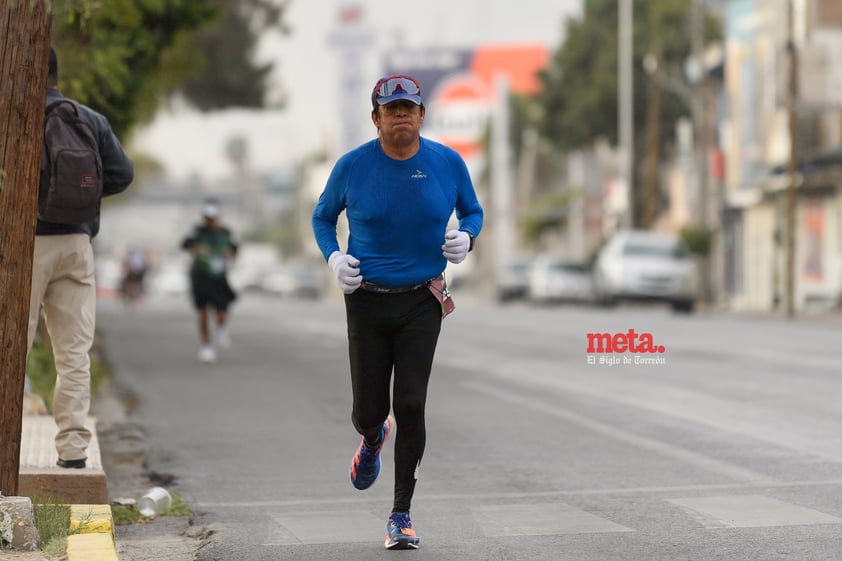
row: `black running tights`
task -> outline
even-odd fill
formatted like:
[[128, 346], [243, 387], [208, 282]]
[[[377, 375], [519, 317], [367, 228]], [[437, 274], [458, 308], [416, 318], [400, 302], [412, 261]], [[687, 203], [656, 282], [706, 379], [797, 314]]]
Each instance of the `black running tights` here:
[[[369, 292], [359, 289], [345, 297], [349, 344], [349, 350], [353, 397], [352, 421], [357, 431], [369, 442], [375, 442], [392, 407], [396, 423], [395, 452], [395, 478], [393, 511], [409, 511], [426, 440], [425, 419], [425, 407], [428, 383], [441, 325], [441, 306], [426, 287], [409, 292], [394, 294]], [[394, 385], [390, 404], [390, 385], [394, 371]]]

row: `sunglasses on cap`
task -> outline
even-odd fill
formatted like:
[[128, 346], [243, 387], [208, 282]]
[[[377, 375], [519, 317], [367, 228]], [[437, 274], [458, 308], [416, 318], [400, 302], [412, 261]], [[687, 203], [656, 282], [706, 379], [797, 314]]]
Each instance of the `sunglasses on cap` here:
[[382, 105], [398, 99], [408, 99], [419, 105], [421, 104], [420, 93], [420, 86], [413, 78], [403, 75], [393, 75], [379, 80], [375, 86], [372, 95], [372, 106]]

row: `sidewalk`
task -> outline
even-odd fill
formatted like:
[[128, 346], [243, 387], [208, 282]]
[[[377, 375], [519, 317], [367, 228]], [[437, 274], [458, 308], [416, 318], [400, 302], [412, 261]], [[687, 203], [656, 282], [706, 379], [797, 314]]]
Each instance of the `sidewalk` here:
[[[205, 538], [205, 528], [194, 524], [194, 516], [168, 516], [147, 520], [143, 524], [113, 525], [110, 503], [118, 498], [137, 498], [151, 486], [162, 484], [151, 480], [145, 470], [145, 460], [149, 447], [143, 427], [132, 417], [130, 408], [134, 398], [129, 388], [121, 388], [116, 380], [109, 379], [104, 381], [92, 402], [87, 425], [92, 433], [86, 469], [58, 469], [54, 440], [57, 429], [52, 417], [43, 413], [43, 405], [34, 404], [25, 410], [22, 426], [19, 496], [42, 497], [49, 496], [78, 508], [93, 507], [108, 517], [107, 522], [97, 523], [95, 527], [109, 527], [110, 538], [98, 536], [84, 538], [76, 535], [68, 544], [68, 556], [60, 561], [192, 561]], [[1, 550], [0, 557], [3, 561], [43, 561], [45, 557], [40, 551]], [[90, 525], [81, 524], [82, 532], [87, 535]], [[98, 542], [88, 546], [87, 541]]]
[[92, 437], [88, 450], [87, 466], [82, 469], [69, 469], [56, 467], [57, 457], [54, 441], [56, 426], [51, 415], [24, 415], [22, 421], [20, 468], [18, 496], [30, 497], [35, 502], [42, 498], [71, 505], [70, 531], [77, 532], [67, 537], [67, 561], [118, 561], [113, 520], [109, 503], [107, 479], [102, 465], [95, 418], [89, 416], [86, 425], [91, 431]]
[[96, 419], [89, 417], [85, 426], [93, 433], [88, 452], [87, 466], [82, 469], [71, 469], [56, 467], [58, 457], [55, 447], [54, 440], [57, 428], [51, 415], [24, 415], [22, 425], [19, 488], [18, 495], [45, 499], [51, 496], [54, 500], [72, 504], [108, 504], [107, 478], [102, 466], [100, 451], [96, 428]]

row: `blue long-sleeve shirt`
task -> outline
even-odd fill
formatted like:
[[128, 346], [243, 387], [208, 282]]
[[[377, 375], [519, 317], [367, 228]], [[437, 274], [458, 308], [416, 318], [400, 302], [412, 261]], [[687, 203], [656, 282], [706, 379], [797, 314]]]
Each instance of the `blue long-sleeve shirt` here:
[[483, 225], [483, 210], [478, 200], [465, 163], [454, 149], [422, 137], [418, 153], [406, 160], [392, 159], [383, 152], [378, 139], [370, 141], [342, 156], [335, 165], [313, 213], [312, 225], [317, 243], [326, 260], [335, 251], [340, 250], [336, 230], [337, 220], [342, 211], [346, 212], [350, 230], [346, 252], [360, 260], [360, 272], [364, 279], [374, 283], [390, 286], [403, 286], [423, 282], [442, 273], [447, 264], [441, 249], [449, 220], [454, 211], [459, 222], [459, 229], [477, 237]]

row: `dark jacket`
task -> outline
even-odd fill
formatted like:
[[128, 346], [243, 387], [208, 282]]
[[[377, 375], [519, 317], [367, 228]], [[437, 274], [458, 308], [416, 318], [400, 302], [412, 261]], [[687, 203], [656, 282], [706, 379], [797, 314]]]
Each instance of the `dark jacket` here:
[[[127, 189], [134, 177], [134, 166], [132, 161], [126, 153], [113, 131], [106, 117], [83, 105], [80, 105], [83, 117], [89, 124], [97, 140], [103, 168], [103, 197], [120, 193]], [[95, 219], [88, 223], [79, 225], [56, 224], [43, 221], [39, 219], [36, 226], [36, 235], [57, 235], [79, 233], [86, 233], [92, 238], [99, 232], [99, 214]], [[47, 88], [46, 106], [65, 98], [59, 90], [52, 88]]]

